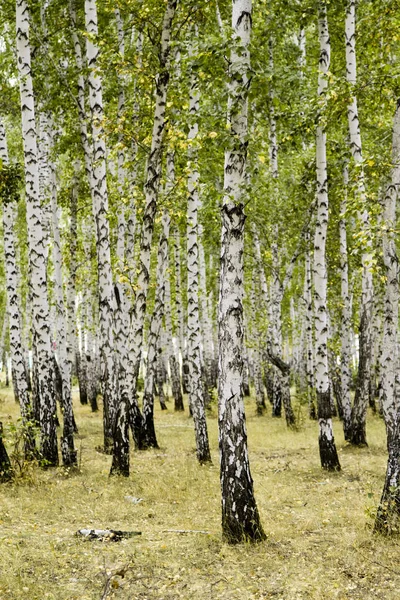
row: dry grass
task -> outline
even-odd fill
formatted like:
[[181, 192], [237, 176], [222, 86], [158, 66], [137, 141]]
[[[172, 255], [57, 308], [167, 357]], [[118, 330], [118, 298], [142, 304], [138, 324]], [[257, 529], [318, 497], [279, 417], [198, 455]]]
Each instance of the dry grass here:
[[[200, 468], [195, 459], [192, 422], [184, 415], [157, 412], [155, 421], [161, 450], [132, 454], [132, 475], [130, 479], [108, 478], [110, 458], [94, 451], [102, 440], [101, 414], [93, 415], [75, 402], [80, 434], [77, 441], [81, 456], [81, 473], [69, 474], [60, 469], [46, 471], [34, 470], [27, 479], [0, 487], [0, 600], [84, 599], [209, 599], [244, 600], [373, 599], [392, 600], [400, 598], [399, 542], [371, 535], [371, 513], [377, 505], [383, 483], [386, 461], [384, 425], [379, 418], [370, 418], [368, 431], [370, 447], [360, 450], [344, 446], [340, 423], [334, 425], [343, 469], [340, 474], [327, 474], [319, 469], [316, 424], [305, 420], [298, 432], [287, 431], [283, 420], [254, 416], [254, 402], [247, 406], [251, 465], [258, 504], [268, 539], [263, 544], [230, 547], [221, 541], [217, 437], [217, 423], [215, 414], [208, 418], [214, 466]], [[142, 536], [116, 543], [86, 542], [75, 537], [74, 533], [81, 527], [141, 530]], [[0, 392], [0, 411], [3, 422], [17, 417], [17, 406], [3, 388]], [[166, 531], [173, 529], [208, 530], [209, 535], [193, 533], [183, 535]], [[135, 506], [124, 499], [127, 495], [143, 497], [143, 501]]]

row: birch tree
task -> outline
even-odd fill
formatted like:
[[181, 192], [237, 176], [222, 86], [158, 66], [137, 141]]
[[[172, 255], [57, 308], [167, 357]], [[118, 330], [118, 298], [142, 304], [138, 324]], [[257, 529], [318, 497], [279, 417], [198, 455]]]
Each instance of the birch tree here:
[[36, 454], [36, 446], [34, 432], [32, 428], [33, 419], [32, 408], [29, 394], [22, 338], [22, 318], [20, 306], [18, 278], [18, 266], [16, 258], [16, 248], [14, 230], [16, 219], [16, 206], [19, 199], [19, 180], [18, 165], [13, 166], [9, 164], [8, 151], [4, 125], [0, 118], [0, 194], [3, 206], [3, 223], [4, 251], [7, 293], [7, 307], [9, 319], [10, 343], [10, 349], [13, 375], [14, 393], [19, 402], [24, 430], [24, 452], [27, 459], [33, 458]]
[[391, 180], [385, 193], [384, 218], [383, 254], [386, 273], [386, 279], [384, 307], [384, 327], [381, 362], [382, 370], [381, 396], [380, 400], [386, 425], [388, 457], [387, 469], [383, 491], [375, 522], [375, 530], [388, 534], [397, 533], [399, 528], [400, 513], [400, 409], [398, 397], [396, 391], [396, 375], [398, 368], [398, 351], [399, 281], [399, 265], [396, 244], [396, 208], [400, 183], [400, 100], [397, 100], [397, 106], [394, 119], [392, 147], [392, 167]]
[[48, 298], [47, 294], [46, 253], [45, 237], [43, 227], [43, 215], [39, 199], [39, 178], [37, 140], [35, 116], [35, 107], [31, 68], [31, 51], [29, 33], [29, 23], [30, 15], [26, 0], [16, 0], [16, 38], [22, 119], [22, 131], [25, 171], [25, 187], [28, 233], [30, 277], [32, 308], [33, 341], [36, 360], [34, 377], [37, 379], [34, 386], [39, 400], [41, 438], [41, 454], [47, 466], [56, 466], [58, 462], [56, 423], [56, 409], [51, 369], [51, 360]]
[[98, 71], [98, 49], [96, 41], [98, 30], [96, 0], [85, 0], [85, 16], [86, 28], [88, 35], [86, 39], [86, 50], [88, 69], [89, 99], [92, 117], [93, 157], [93, 167], [92, 176], [93, 180], [92, 195], [94, 216], [96, 224], [96, 239], [98, 270], [98, 285], [100, 316], [100, 328], [102, 371], [102, 384], [104, 415], [104, 448], [105, 452], [111, 452], [116, 409], [117, 408], [113, 321], [114, 309], [114, 298], [112, 280], [109, 225], [108, 218], [108, 194], [106, 176], [106, 148], [103, 127], [103, 118], [104, 114], [103, 105], [102, 81]]
[[199, 282], [200, 274], [199, 255], [198, 212], [200, 207], [199, 186], [198, 154], [195, 147], [198, 130], [199, 93], [197, 77], [192, 69], [190, 81], [190, 89], [189, 110], [191, 121], [189, 131], [188, 194], [187, 221], [187, 294], [188, 298], [187, 321], [187, 351], [189, 371], [189, 403], [194, 422], [197, 454], [198, 461], [202, 464], [211, 461], [205, 412], [205, 399], [202, 372], [201, 338], [199, 304]]
[[[334, 440], [330, 396], [331, 392], [329, 383], [328, 360], [327, 272], [326, 261], [326, 244], [328, 221], [328, 183], [326, 149], [326, 134], [320, 117], [316, 134], [316, 164], [317, 186], [317, 211], [314, 244], [314, 290], [315, 324], [316, 361], [315, 368], [318, 418], [319, 426], [319, 449], [322, 468], [332, 471], [340, 470], [340, 465]], [[320, 48], [318, 80], [318, 95], [322, 100], [328, 84], [326, 75], [330, 65], [330, 42], [327, 17], [326, 2], [320, 1], [318, 9], [318, 29]]]
[[341, 213], [339, 225], [341, 268], [341, 298], [342, 304], [341, 327], [341, 393], [343, 413], [343, 427], [345, 440], [349, 440], [351, 433], [351, 408], [350, 389], [351, 373], [350, 366], [351, 344], [351, 314], [349, 289], [348, 266], [346, 215], [347, 203], [348, 175], [347, 164], [344, 169], [343, 175], [345, 194], [340, 207], [340, 213]]
[[[144, 387], [143, 404], [143, 448], [158, 447], [154, 425], [154, 393], [156, 374], [158, 349], [160, 341], [162, 321], [164, 312], [166, 277], [166, 272], [168, 261], [168, 242], [170, 222], [170, 218], [168, 213], [165, 209], [163, 216], [163, 229], [159, 243], [157, 269], [157, 285], [155, 303], [151, 319], [148, 340], [148, 346], [146, 372]], [[162, 386], [162, 382], [158, 384]]]
[[250, 58], [249, 46], [251, 31], [252, 0], [232, 0], [232, 45], [228, 78], [228, 122], [231, 134], [230, 144], [225, 153], [224, 178], [224, 194], [222, 212], [222, 228], [220, 293], [218, 311], [219, 335], [219, 369], [218, 386], [220, 469], [220, 479], [222, 495], [222, 529], [224, 538], [231, 543], [261, 540], [265, 538], [255, 500], [249, 461], [243, 398], [243, 290], [244, 210], [243, 185], [245, 181], [248, 125], [248, 101]]
[[[358, 377], [351, 419], [351, 431], [350, 442], [356, 445], [366, 445], [366, 414], [369, 396], [371, 363], [371, 324], [373, 305], [373, 285], [371, 267], [372, 252], [371, 241], [367, 240], [365, 249], [362, 254], [362, 291], [360, 315], [359, 340], [359, 356]], [[345, 34], [346, 42], [346, 60], [347, 80], [350, 85], [351, 100], [348, 106], [348, 122], [350, 138], [350, 148], [353, 159], [358, 168], [357, 175], [357, 193], [361, 207], [359, 214], [359, 220], [363, 230], [368, 238], [370, 226], [368, 211], [366, 205], [366, 195], [364, 173], [362, 164], [363, 160], [358, 112], [357, 96], [354, 89], [357, 82], [355, 12], [356, 0], [348, 0], [346, 12]]]

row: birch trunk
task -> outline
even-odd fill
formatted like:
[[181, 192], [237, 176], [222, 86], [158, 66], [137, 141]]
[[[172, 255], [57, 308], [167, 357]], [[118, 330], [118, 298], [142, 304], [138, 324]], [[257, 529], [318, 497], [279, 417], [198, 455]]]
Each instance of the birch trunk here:
[[[3, 227], [4, 249], [5, 268], [7, 295], [7, 306], [9, 322], [10, 348], [12, 366], [14, 393], [19, 402], [24, 430], [24, 451], [26, 460], [32, 458], [36, 455], [35, 435], [32, 428], [33, 414], [28, 389], [27, 377], [22, 338], [21, 317], [20, 303], [18, 293], [19, 287], [18, 283], [19, 271], [16, 256], [14, 230], [17, 214], [16, 207], [19, 197], [17, 189], [14, 198], [12, 194], [7, 197], [1, 198], [3, 206]], [[3, 170], [9, 167], [8, 155], [5, 130], [2, 122], [0, 119], [0, 158]], [[7, 188], [12, 190], [13, 184], [12, 180]], [[18, 179], [14, 183], [18, 185]]]
[[388, 455], [387, 471], [382, 495], [375, 522], [375, 530], [389, 535], [399, 532], [400, 516], [400, 404], [396, 389], [396, 375], [398, 368], [398, 340], [399, 272], [399, 267], [396, 243], [396, 207], [400, 182], [400, 100], [398, 100], [393, 129], [392, 156], [392, 168], [391, 181], [386, 191], [384, 213], [384, 220], [383, 255], [386, 271], [386, 284], [384, 306], [384, 327], [381, 363], [382, 372], [381, 387], [381, 403], [386, 426]]
[[185, 318], [183, 306], [182, 293], [181, 258], [180, 260], [181, 241], [179, 229], [177, 226], [174, 231], [174, 253], [175, 275], [175, 292], [176, 314], [178, 329], [178, 337], [179, 349], [182, 360], [182, 387], [184, 393], [188, 393], [189, 386], [188, 383], [188, 378], [187, 355], [185, 341]]
[[[53, 260], [55, 292], [56, 329], [57, 335], [57, 350], [62, 386], [63, 428], [63, 433], [61, 441], [61, 448], [63, 465], [67, 467], [77, 465], [77, 454], [74, 447], [74, 437], [75, 423], [72, 402], [71, 375], [71, 361], [68, 355], [66, 319], [64, 302], [62, 268], [62, 259], [61, 242], [59, 226], [59, 212], [57, 202], [57, 190], [55, 166], [51, 160], [49, 164], [50, 173], [52, 225], [53, 237]], [[50, 151], [53, 145], [52, 135], [50, 133], [49, 140]]]
[[308, 234], [307, 239], [307, 246], [305, 262], [305, 295], [306, 309], [305, 313], [306, 327], [306, 365], [308, 389], [308, 399], [309, 415], [311, 419], [317, 419], [317, 414], [314, 400], [315, 396], [315, 384], [314, 369], [315, 359], [314, 328], [314, 314], [313, 305], [312, 282], [312, 275], [310, 249], [309, 245], [310, 237]]
[[[179, 353], [176, 352], [173, 339], [173, 332], [171, 310], [171, 291], [169, 274], [167, 272], [165, 282], [165, 322], [168, 350], [168, 357], [171, 375], [171, 385], [175, 411], [184, 411], [183, 398], [181, 384], [179, 361]], [[166, 192], [171, 191], [175, 180], [175, 171], [174, 154], [169, 152], [167, 156], [167, 181]], [[179, 334], [178, 336], [178, 347], [179, 345]]]
[[343, 172], [344, 183], [344, 197], [340, 208], [341, 216], [339, 224], [340, 248], [341, 290], [342, 309], [341, 322], [341, 395], [343, 414], [343, 422], [344, 436], [345, 440], [349, 440], [351, 435], [351, 403], [350, 392], [351, 372], [350, 368], [351, 352], [351, 317], [349, 287], [348, 272], [347, 235], [346, 219], [348, 176], [347, 164]]
[[[319, 428], [319, 449], [322, 468], [332, 471], [341, 470], [334, 439], [330, 398], [327, 345], [328, 341], [327, 286], [326, 251], [326, 243], [328, 223], [328, 187], [326, 148], [326, 134], [320, 122], [317, 126], [316, 143], [317, 204], [317, 213], [314, 246], [314, 282], [316, 362], [315, 366], [317, 401]], [[326, 4], [323, 0], [319, 3], [318, 18], [318, 28], [320, 48], [318, 83], [318, 95], [322, 97], [327, 87], [327, 80], [326, 75], [329, 70], [330, 62], [330, 43], [327, 18]]]
[[133, 433], [137, 446], [141, 447], [141, 437], [142, 419], [137, 403], [137, 383], [142, 353], [143, 331], [147, 302], [151, 249], [158, 195], [161, 164], [162, 143], [165, 125], [166, 105], [169, 80], [169, 60], [172, 25], [177, 5], [177, 0], [168, 0], [163, 20], [161, 37], [160, 70], [156, 78], [155, 107], [151, 148], [147, 164], [146, 182], [144, 187], [145, 203], [141, 239], [137, 287], [138, 291], [136, 297], [132, 318], [131, 333], [129, 343], [129, 369], [127, 373], [126, 394], [121, 400], [118, 411], [114, 436], [113, 459], [111, 473], [118, 473], [129, 476], [129, 422], [132, 426]]
[[96, 0], [85, 0], [85, 14], [86, 30], [89, 35], [86, 40], [86, 49], [88, 69], [89, 97], [92, 119], [93, 153], [93, 164], [92, 177], [93, 181], [92, 196], [97, 239], [98, 285], [100, 317], [99, 321], [101, 345], [103, 405], [104, 409], [104, 449], [107, 453], [111, 452], [116, 408], [117, 408], [113, 321], [114, 306], [114, 297], [112, 279], [108, 214], [108, 195], [106, 177], [106, 149], [102, 122], [104, 117], [102, 91], [102, 82], [98, 70], [97, 60], [99, 51], [96, 42], [98, 31]]
[[249, 49], [252, 6], [251, 0], [232, 0], [232, 46], [228, 78], [228, 120], [230, 124], [231, 138], [230, 147], [225, 150], [224, 181], [224, 195], [222, 211], [222, 231], [220, 293], [218, 311], [219, 333], [219, 367], [218, 390], [220, 466], [220, 479], [222, 495], [222, 525], [223, 537], [230, 543], [239, 543], [245, 541], [259, 541], [265, 538], [255, 500], [249, 461], [243, 398], [243, 272], [244, 226], [245, 219], [242, 188], [245, 180], [248, 124], [247, 120], [248, 74], [250, 67], [250, 54]]
[[200, 207], [199, 186], [199, 174], [197, 162], [197, 151], [195, 147], [198, 130], [197, 122], [199, 106], [199, 95], [197, 78], [193, 70], [191, 74], [189, 108], [191, 122], [189, 131], [188, 192], [187, 221], [187, 302], [188, 306], [187, 327], [187, 349], [189, 372], [189, 403], [193, 416], [195, 430], [197, 457], [200, 464], [211, 462], [205, 411], [205, 401], [202, 372], [201, 339], [199, 305], [199, 246], [198, 223], [198, 211]]
[[31, 54], [29, 38], [29, 12], [26, 0], [17, 0], [16, 13], [17, 50], [22, 117], [22, 129], [24, 153], [29, 256], [31, 297], [32, 301], [32, 320], [36, 361], [36, 374], [37, 381], [35, 387], [39, 398], [41, 439], [41, 454], [47, 466], [58, 466], [58, 457], [56, 423], [56, 409], [50, 364], [51, 360], [48, 299], [47, 295], [46, 254], [45, 239], [42, 225], [43, 216], [39, 200], [39, 182], [37, 140], [35, 118], [35, 110], [31, 69]]
[[[165, 292], [165, 283], [168, 260], [168, 245], [170, 218], [166, 209], [163, 216], [163, 229], [159, 244], [157, 262], [157, 285], [155, 303], [151, 320], [148, 341], [147, 363], [143, 399], [143, 432], [142, 430], [143, 441], [142, 448], [158, 448], [154, 424], [154, 392], [156, 375], [158, 352], [162, 321], [164, 312]], [[158, 381], [158, 385], [162, 387], [162, 382]]]
[[77, 250], [78, 230], [77, 226], [78, 204], [79, 161], [74, 161], [74, 172], [70, 197], [70, 216], [69, 239], [69, 274], [67, 282], [67, 330], [68, 356], [71, 366], [71, 374], [75, 371], [78, 376], [77, 362], [79, 351], [75, 317], [76, 293], [77, 261]]
[[171, 375], [171, 383], [172, 393], [174, 400], [174, 407], [175, 411], [184, 411], [183, 397], [181, 385], [180, 371], [178, 354], [175, 349], [173, 338], [172, 320], [171, 313], [171, 301], [170, 280], [168, 275], [166, 279], [165, 300], [165, 314], [166, 332], [168, 343], [168, 349], [169, 363]]
[[[371, 363], [371, 326], [373, 303], [373, 287], [372, 274], [370, 269], [371, 263], [371, 242], [368, 240], [366, 249], [362, 252], [362, 263], [363, 267], [362, 280], [362, 293], [360, 313], [359, 344], [359, 360], [357, 384], [352, 412], [351, 436], [350, 440], [353, 445], [367, 445], [366, 434], [366, 414], [369, 397], [369, 387]], [[354, 162], [359, 166], [357, 178], [357, 192], [361, 207], [359, 214], [362, 229], [368, 234], [370, 227], [368, 211], [366, 207], [366, 197], [364, 175], [362, 164], [363, 158], [358, 113], [357, 99], [354, 89], [357, 81], [356, 76], [356, 47], [355, 10], [356, 0], [348, 0], [346, 12], [345, 34], [346, 44], [346, 58], [347, 80], [350, 85], [352, 96], [348, 109], [348, 121], [350, 137], [350, 148]]]

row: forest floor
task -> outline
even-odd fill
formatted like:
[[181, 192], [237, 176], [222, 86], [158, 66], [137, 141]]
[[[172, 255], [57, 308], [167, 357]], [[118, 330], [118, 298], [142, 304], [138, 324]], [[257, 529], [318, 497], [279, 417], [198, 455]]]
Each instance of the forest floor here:
[[[168, 412], [156, 411], [156, 427], [160, 449], [131, 454], [131, 478], [108, 478], [111, 457], [95, 451], [102, 442], [102, 417], [79, 405], [75, 397], [76, 418], [80, 432], [76, 439], [80, 467], [78, 472], [69, 473], [62, 469], [25, 468], [24, 477], [0, 487], [0, 600], [90, 600], [94, 599], [167, 600], [177, 599], [276, 600], [368, 600], [373, 599], [392, 600], [400, 598], [400, 539], [386, 539], [372, 533], [373, 516], [383, 485], [386, 463], [384, 424], [379, 417], [369, 415], [368, 428], [369, 448], [357, 449], [344, 444], [341, 423], [335, 421], [335, 432], [342, 468], [339, 474], [323, 472], [319, 465], [316, 423], [306, 419], [306, 408], [297, 408], [300, 424], [299, 431], [287, 430], [284, 419], [272, 419], [269, 413], [262, 417], [255, 416], [255, 402], [249, 399], [246, 407], [251, 466], [257, 502], [268, 539], [261, 544], [231, 547], [221, 540], [219, 469], [216, 408], [208, 416], [213, 465], [201, 468], [196, 462], [193, 427], [187, 414], [174, 414], [171, 402]], [[105, 528], [142, 531], [142, 536], [116, 542], [83, 541], [74, 535], [79, 528]], [[3, 387], [0, 391], [0, 417], [7, 430], [7, 423], [18, 418], [18, 408], [9, 392]], [[139, 504], [132, 504], [126, 496], [143, 498]], [[10, 432], [5, 443], [12, 452], [12, 438]], [[180, 533], [175, 530], [197, 530], [208, 533]]]

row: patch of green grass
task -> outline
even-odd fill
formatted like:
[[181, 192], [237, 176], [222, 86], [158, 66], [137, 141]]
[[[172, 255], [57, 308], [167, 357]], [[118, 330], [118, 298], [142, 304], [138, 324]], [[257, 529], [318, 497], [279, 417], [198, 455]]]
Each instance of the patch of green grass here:
[[[231, 547], [222, 542], [220, 527], [220, 498], [216, 410], [208, 419], [213, 466], [201, 467], [196, 462], [193, 426], [187, 414], [174, 414], [171, 402], [168, 413], [156, 409], [156, 426], [160, 450], [131, 454], [132, 476], [128, 479], [108, 477], [111, 457], [95, 452], [102, 442], [102, 416], [80, 405], [75, 397], [75, 410], [80, 432], [76, 440], [81, 466], [81, 473], [66, 473], [62, 468], [43, 471], [38, 468], [27, 478], [0, 487], [0, 600], [87, 600], [107, 598], [138, 600], [206, 599], [243, 600], [332, 600], [396, 600], [400, 595], [399, 542], [371, 534], [372, 516], [379, 500], [386, 467], [385, 431], [383, 422], [377, 417], [369, 416], [368, 427], [369, 448], [354, 449], [344, 443], [340, 422], [335, 422], [335, 433], [343, 471], [335, 475], [321, 471], [318, 458], [317, 424], [304, 419], [299, 431], [288, 431], [283, 418], [255, 417], [255, 401], [247, 402], [247, 420], [251, 466], [257, 501], [268, 540], [262, 544]], [[79, 528], [107, 528], [142, 531], [142, 536], [115, 543], [83, 541], [74, 535]], [[0, 420], [18, 419], [18, 408], [9, 392], [1, 388]], [[140, 504], [129, 503], [124, 496], [142, 497]], [[170, 530], [198, 530], [211, 532], [181, 534]]]

